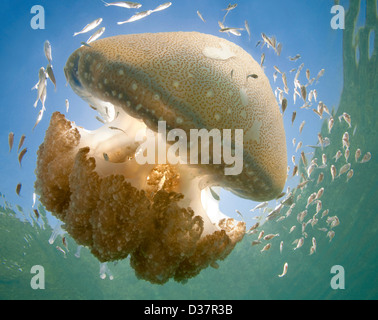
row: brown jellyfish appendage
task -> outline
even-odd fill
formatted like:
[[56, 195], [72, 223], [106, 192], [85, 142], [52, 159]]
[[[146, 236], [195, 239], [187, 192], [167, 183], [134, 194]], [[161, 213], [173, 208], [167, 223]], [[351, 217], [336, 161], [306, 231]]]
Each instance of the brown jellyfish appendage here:
[[[245, 232], [245, 224], [231, 219], [221, 219], [211, 234], [204, 235], [204, 219], [198, 215], [189, 207], [181, 207], [180, 202], [187, 196], [175, 191], [180, 183], [179, 170], [173, 166], [165, 165], [150, 166], [146, 167], [149, 178], [145, 190], [133, 187], [120, 173], [101, 177], [96, 171], [96, 163], [104, 161], [108, 165], [117, 165], [98, 158], [89, 157], [90, 147], [80, 148], [81, 133], [62, 114], [55, 112], [52, 117], [45, 139], [38, 152], [36, 191], [40, 194], [40, 202], [58, 218], [64, 222], [64, 228], [80, 245], [87, 246], [100, 262], [113, 261], [123, 259], [130, 255], [130, 264], [135, 270], [137, 276], [153, 283], [163, 284], [172, 278], [180, 282], [184, 282], [212, 264], [227, 257], [237, 242], [241, 241]], [[158, 188], [163, 175], [166, 181]]]

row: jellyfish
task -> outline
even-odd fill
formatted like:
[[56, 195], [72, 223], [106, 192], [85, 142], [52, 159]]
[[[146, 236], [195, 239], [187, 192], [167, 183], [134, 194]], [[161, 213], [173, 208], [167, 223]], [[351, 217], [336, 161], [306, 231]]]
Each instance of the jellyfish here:
[[[95, 109], [104, 121], [104, 125], [93, 131], [87, 130], [68, 120], [58, 112], [53, 113], [43, 142], [38, 151], [35, 188], [43, 205], [64, 223], [64, 228], [79, 245], [88, 247], [94, 256], [102, 263], [124, 259], [128, 257], [137, 277], [158, 284], [163, 284], [172, 279], [183, 283], [199, 274], [204, 269], [226, 258], [245, 235], [245, 223], [229, 217], [220, 211], [219, 203], [210, 187], [221, 187], [243, 198], [261, 201], [272, 199], [281, 193], [285, 183], [287, 162], [285, 134], [282, 117], [267, 78], [258, 63], [245, 51], [235, 44], [219, 37], [195, 32], [163, 33], [114, 36], [96, 41], [75, 51], [69, 58], [64, 69], [67, 80], [74, 92]], [[167, 128], [189, 134], [194, 129], [242, 130], [242, 171], [236, 174], [224, 174], [229, 165], [224, 163], [168, 163], [138, 163], [137, 156], [148, 135], [152, 135], [155, 143], [168, 149], [172, 144], [157, 130], [160, 122], [164, 122]], [[232, 153], [237, 151], [236, 139], [230, 143]], [[216, 144], [214, 139], [207, 144], [209, 148]], [[136, 139], [142, 133], [146, 136], [144, 140]], [[225, 140], [221, 140], [222, 146], [227, 144]], [[212, 151], [210, 158], [217, 156]]]

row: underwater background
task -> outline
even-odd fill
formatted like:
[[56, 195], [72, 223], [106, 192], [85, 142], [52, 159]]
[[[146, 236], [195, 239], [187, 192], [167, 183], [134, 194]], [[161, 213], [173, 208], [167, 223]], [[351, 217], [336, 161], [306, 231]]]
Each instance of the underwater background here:
[[[243, 28], [245, 19], [250, 23], [251, 37], [244, 31], [241, 37], [219, 33], [218, 21], [222, 20], [229, 2], [221, 0], [172, 0], [172, 7], [135, 22], [119, 26], [115, 22], [126, 20], [136, 12], [156, 7], [165, 1], [143, 0], [141, 10], [106, 7], [100, 0], [34, 1], [16, 1], [4, 0], [2, 4], [0, 24], [2, 32], [0, 60], [3, 80], [0, 90], [0, 154], [2, 161], [0, 168], [0, 299], [378, 299], [378, 226], [377, 103], [378, 96], [377, 31], [377, 0], [332, 1], [328, 0], [309, 1], [295, 0], [238, 1], [238, 6], [227, 15], [226, 22], [228, 26]], [[78, 254], [76, 242], [58, 228], [59, 223], [37, 200], [33, 208], [33, 198], [37, 149], [42, 142], [52, 113], [56, 110], [66, 114], [65, 99], [71, 101], [67, 118], [91, 130], [99, 126], [94, 113], [65, 83], [63, 68], [68, 57], [90, 34], [72, 38], [72, 34], [100, 16], [106, 29], [102, 37], [143, 32], [190, 31], [214, 34], [234, 42], [251, 54], [256, 61], [265, 53], [265, 72], [274, 91], [277, 86], [283, 86], [280, 77], [274, 82], [273, 75], [275, 65], [287, 74], [290, 85], [289, 104], [284, 116], [290, 171], [287, 185], [293, 188], [299, 181], [297, 177], [291, 178], [293, 154], [299, 163], [300, 155], [292, 144], [292, 139], [301, 140], [309, 163], [315, 157], [321, 163], [323, 153], [327, 155], [328, 163], [325, 169], [316, 168], [289, 216], [281, 221], [272, 220], [259, 227], [267, 234], [280, 234], [271, 241], [272, 249], [261, 253], [262, 246], [250, 246], [259, 234], [247, 235], [224, 261], [219, 261], [219, 269], [207, 268], [184, 285], [171, 281], [162, 286], [137, 279], [127, 259], [102, 266], [85, 247]], [[322, 169], [324, 173], [322, 207], [330, 211], [329, 216], [338, 216], [340, 223], [331, 242], [322, 228], [329, 228], [324, 217], [316, 226], [306, 226], [308, 235], [302, 248], [294, 251], [293, 241], [301, 237], [301, 227], [296, 217], [306, 206], [308, 197], [319, 190], [317, 178]], [[292, 97], [294, 73], [288, 71], [297, 67], [304, 62], [301, 80], [305, 81], [305, 70], [309, 69], [314, 78], [322, 68], [326, 73], [312, 86], [317, 90], [318, 100], [327, 105], [335, 120], [332, 132], [328, 131], [329, 114], [320, 119], [311, 109], [300, 109], [301, 100], [294, 105]], [[38, 69], [47, 64], [43, 51], [45, 39], [51, 42], [57, 90], [49, 82], [47, 92], [46, 111], [41, 122], [33, 129], [39, 109], [33, 107], [37, 92], [31, 89], [38, 80]], [[220, 206], [225, 214], [238, 218], [235, 209], [240, 212], [247, 224], [247, 231], [256, 221], [253, 217], [259, 213], [249, 212], [257, 203], [239, 198], [227, 192], [222, 192]], [[339, 149], [344, 152], [341, 141], [345, 131], [350, 134], [350, 163], [355, 175], [347, 182], [346, 173], [332, 181], [330, 170], [331, 163], [339, 168], [347, 162], [343, 155], [335, 164], [334, 156]], [[273, 35], [284, 45], [280, 57], [270, 49], [256, 45], [262, 34]], [[30, 283], [33, 275], [30, 271], [33, 265], [42, 265], [45, 271], [45, 290], [32, 290]], [[333, 29], [330, 23], [333, 16], [331, 9], [336, 2], [345, 8], [345, 30]], [[345, 289], [334, 290], [331, 286], [331, 268], [337, 264], [345, 269]], [[45, 29], [34, 30], [29, 23], [34, 15], [30, 11], [35, 4], [43, 6], [45, 13]], [[26, 134], [24, 146], [28, 149], [20, 166], [16, 151], [21, 134]], [[332, 142], [322, 150], [318, 144], [318, 132]], [[15, 132], [15, 144], [11, 153], [8, 144], [8, 132]], [[314, 254], [309, 254], [312, 236], [316, 238], [318, 248]], [[351, 129], [343, 119], [338, 119], [345, 112], [352, 118]], [[373, 155], [369, 162], [359, 163], [367, 151]], [[289, 267], [286, 276], [278, 278], [286, 261]], [[48, 243], [55, 228], [59, 232], [53, 244]], [[354, 160], [358, 147], [363, 152], [358, 163]], [[292, 126], [291, 117], [293, 111], [297, 111], [297, 118]], [[298, 127], [303, 120], [306, 124], [300, 136]], [[307, 219], [316, 212], [311, 205]], [[298, 61], [289, 60], [297, 54], [302, 55]], [[19, 196], [15, 190], [20, 182], [22, 186]], [[300, 167], [298, 171], [306, 176], [305, 168]], [[288, 233], [293, 224], [297, 226], [293, 233]], [[277, 201], [271, 201], [268, 206], [274, 208]], [[198, 17], [197, 10], [201, 12], [205, 22]], [[284, 244], [282, 252], [278, 249], [282, 240]], [[33, 209], [38, 209], [38, 218]]]

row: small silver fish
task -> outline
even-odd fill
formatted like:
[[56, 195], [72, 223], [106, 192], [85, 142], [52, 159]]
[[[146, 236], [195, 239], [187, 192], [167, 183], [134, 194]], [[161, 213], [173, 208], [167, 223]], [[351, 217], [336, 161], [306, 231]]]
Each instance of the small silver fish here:
[[298, 174], [298, 167], [296, 164], [293, 169], [292, 177], [293, 177]]
[[327, 238], [328, 236], [330, 240], [328, 241], [331, 242], [335, 235], [335, 232], [331, 230], [331, 232], [330, 230], [327, 234]]
[[335, 158], [335, 162], [337, 162], [340, 157], [342, 156], [342, 153], [339, 149], [333, 158]]
[[88, 44], [96, 40], [100, 37], [102, 36], [102, 35], [105, 31], [105, 27], [103, 27], [99, 29], [85, 42]]
[[197, 14], [200, 19], [205, 23], [206, 23], [206, 20], [205, 20], [200, 12], [201, 11], [197, 11]]
[[309, 205], [316, 199], [316, 195], [317, 195], [316, 193], [312, 193], [308, 198], [306, 207], [307, 209]]
[[287, 88], [288, 87], [286, 74], [284, 71], [282, 74], [282, 80], [285, 88]]
[[316, 214], [318, 214], [322, 208], [322, 203], [319, 199], [317, 202], [316, 210]]
[[299, 141], [296, 148], [296, 152], [298, 152], [298, 150], [302, 147], [303, 143], [301, 140], [300, 143]]
[[283, 115], [287, 107], [288, 103], [287, 99], [285, 97], [284, 99], [283, 97], [281, 106], [282, 110]]
[[351, 165], [352, 164], [348, 163], [343, 166], [341, 168], [339, 172], [339, 175], [337, 176], [340, 176], [344, 174], [345, 173], [350, 170], [351, 166]]
[[350, 129], [351, 127], [351, 119], [350, 115], [344, 112], [342, 115], [342, 117], [348, 125]]
[[321, 134], [322, 133], [318, 133], [318, 142], [320, 145], [322, 150], [323, 150], [324, 140]]
[[126, 1], [122, 1], [116, 2], [108, 3], [102, 0], [102, 1], [105, 5], [106, 6], [116, 6], [131, 9], [137, 9], [141, 7], [142, 5], [138, 3]]
[[266, 241], [267, 241], [279, 236], [279, 234], [270, 234], [263, 237], [265, 238], [262, 238]]
[[328, 121], [328, 128], [329, 134], [330, 134], [334, 124], [334, 118], [332, 117], [330, 117]]
[[360, 163], [366, 163], [370, 161], [372, 156], [370, 152], [367, 152], [363, 157], [363, 158]]
[[44, 52], [47, 59], [49, 63], [50, 65], [52, 61], [52, 51], [50, 42], [47, 39], [44, 44]]
[[310, 165], [307, 170], [307, 175], [309, 179], [311, 175], [311, 174], [317, 165], [314, 163]]
[[308, 68], [306, 71], [306, 77], [309, 82], [310, 80], [310, 71]]
[[102, 23], [103, 19], [101, 18], [99, 18], [86, 25], [81, 31], [74, 33], [73, 37], [74, 36], [76, 36], [76, 35], [88, 32], [94, 29], [99, 25]]
[[348, 162], [348, 157], [349, 159], [350, 152], [349, 148], [346, 148], [344, 155], [346, 162]]
[[14, 133], [12, 132], [10, 132], [8, 136], [9, 150], [10, 153], [13, 147], [14, 139]]
[[20, 149], [21, 149], [26, 138], [27, 137], [23, 134], [20, 139], [18, 147], [17, 152], [18, 153]]
[[300, 126], [299, 129], [299, 133], [301, 134], [303, 130], [304, 126], [306, 122], [304, 121], [303, 121]]
[[66, 112], [68, 113], [69, 109], [69, 100], [67, 99], [65, 99]]
[[261, 244], [261, 241], [255, 240], [254, 240], [251, 245], [253, 246]]
[[302, 55], [298, 54], [294, 57], [289, 57], [289, 60], [292, 61], [296, 61], [302, 57], [300, 56]]
[[350, 144], [349, 143], [349, 133], [347, 132], [345, 132], [343, 136], [342, 142], [343, 144], [343, 148], [349, 148]]
[[165, 3], [164, 3], [158, 6], [156, 9], [155, 9], [151, 11], [156, 12], [164, 10], [168, 8], [172, 5], [172, 2], [167, 2]]
[[336, 176], [336, 167], [333, 165], [332, 165], [330, 170], [331, 172], [332, 180], [333, 182]]
[[322, 163], [323, 167], [326, 167], [327, 165], [327, 158], [326, 154], [322, 154]]
[[316, 78], [316, 81], [318, 81], [320, 77], [322, 77], [324, 75], [325, 71], [325, 69], [321, 69], [318, 74]]
[[293, 125], [296, 118], [296, 112], [294, 111], [292, 115], [292, 125]]
[[360, 159], [361, 154], [361, 150], [359, 149], [357, 149], [355, 153], [355, 162], [358, 162], [359, 157]]
[[262, 67], [265, 60], [265, 53], [262, 53], [260, 61], [260, 66]]
[[278, 43], [276, 48], [276, 52], [278, 56], [280, 56], [282, 51], [282, 43]]
[[22, 187], [22, 184], [20, 183], [18, 183], [16, 187], [16, 193], [19, 197], [20, 196], [20, 192]]
[[18, 158], [18, 160], [21, 167], [21, 164], [22, 160], [26, 153], [27, 152], [27, 148], [25, 148], [19, 153]]
[[34, 126], [32, 130], [34, 131], [35, 128], [39, 123], [42, 119], [45, 109], [42, 108], [39, 112], [39, 115], [38, 113], [37, 119]]
[[323, 211], [321, 218], [322, 218], [328, 215], [329, 213], [329, 209], [327, 209]]
[[293, 57], [289, 57], [290, 62], [291, 61], [295, 61], [301, 58], [301, 56], [302, 55], [298, 54], [297, 55]]
[[331, 217], [327, 218], [327, 221], [326, 221], [329, 226], [330, 224], [330, 228], [333, 229], [333, 228], [338, 226], [339, 224], [340, 226], [340, 221], [338, 217], [336, 216]]
[[293, 249], [296, 250], [302, 247], [304, 242], [304, 237], [300, 238], [297, 244], [296, 248]]
[[260, 225], [260, 223], [258, 222], [252, 226], [248, 231], [249, 232], [250, 232], [257, 229]]
[[289, 232], [290, 235], [296, 228], [295, 224], [294, 226], [292, 226]]
[[38, 95], [36, 100], [34, 104], [35, 109], [36, 108], [39, 100], [43, 101], [42, 100], [43, 95], [46, 88], [46, 71], [44, 67], [41, 67], [39, 71], [39, 80], [35, 87], [32, 89], [36, 88], [38, 91]]
[[347, 182], [349, 182], [349, 180], [353, 177], [354, 173], [354, 171], [352, 168], [349, 172], [348, 170], [347, 177]]
[[249, 24], [247, 20], [245, 20], [245, 28], [249, 36], [249, 40], [251, 40], [251, 34]]
[[256, 211], [254, 210], [265, 208], [268, 204], [268, 202], [263, 202], [256, 206], [252, 209], [249, 211]]
[[259, 235], [257, 240], [261, 240], [262, 239], [264, 235], [264, 231], [262, 230]]
[[307, 214], [307, 210], [305, 210], [301, 212], [297, 215], [297, 221], [300, 223], [302, 223]]
[[324, 192], [324, 188], [323, 187], [319, 189], [316, 195], [316, 199], [320, 199], [322, 196]]
[[248, 79], [248, 78], [252, 78], [257, 79], [258, 77], [258, 75], [256, 74], [251, 74], [247, 76], [247, 81]]
[[225, 19], [229, 12], [237, 7], [237, 4], [231, 5], [230, 3], [226, 9], [222, 9], [223, 11], [227, 11], [223, 19], [223, 23], [224, 23]]
[[263, 253], [261, 252], [267, 251], [271, 248], [271, 244], [270, 243], [266, 245], [265, 245], [261, 251], [259, 252]]
[[281, 70], [276, 66], [274, 66], [274, 68], [278, 73], [282, 74]]
[[303, 84], [300, 88], [301, 92], [301, 96], [304, 102], [305, 101], [306, 103], [307, 95], [307, 91], [305, 86]]
[[322, 172], [321, 172], [318, 177], [317, 184], [319, 184], [323, 181], [324, 177], [324, 173]]
[[56, 89], [56, 81], [55, 77], [51, 64], [47, 64], [49, 65], [46, 68], [46, 72], [48, 76], [48, 77], [54, 85], [55, 91]]
[[132, 22], [137, 21], [146, 17], [150, 15], [153, 11], [151, 10], [147, 10], [138, 13], [129, 18], [128, 20], [120, 22], [117, 22], [118, 25], [122, 25], [123, 24]]
[[60, 246], [56, 246], [56, 249], [62, 253], [63, 253], [65, 259], [66, 257], [66, 253]]
[[288, 268], [288, 264], [287, 261], [284, 265], [282, 274], [277, 276], [279, 277], [280, 278], [284, 277], [287, 273]]

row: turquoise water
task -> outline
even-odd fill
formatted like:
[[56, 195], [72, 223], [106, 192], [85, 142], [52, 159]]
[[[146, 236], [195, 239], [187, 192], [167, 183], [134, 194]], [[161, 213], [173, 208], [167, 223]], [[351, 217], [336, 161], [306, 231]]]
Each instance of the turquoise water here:
[[[52, 245], [48, 241], [57, 222], [37, 201], [38, 220], [31, 207], [34, 180], [35, 153], [42, 140], [51, 112], [65, 109], [64, 98], [68, 96], [72, 104], [68, 119], [94, 126], [84, 108], [72, 107], [81, 103], [69, 88], [64, 88], [64, 76], [60, 70], [71, 52], [72, 33], [78, 30], [86, 23], [105, 13], [101, 3], [91, 7], [88, 13], [72, 12], [74, 28], [67, 24], [60, 30], [61, 22], [50, 22], [51, 27], [38, 36], [24, 60], [20, 40], [31, 41], [20, 36], [1, 54], [12, 62], [12, 49], [18, 64], [1, 62], [3, 68], [9, 76], [3, 90], [9, 100], [3, 100], [2, 157], [6, 162], [1, 170], [0, 235], [0, 299], [378, 299], [378, 286], [376, 274], [378, 265], [377, 246], [377, 209], [378, 205], [377, 178], [377, 118], [376, 113], [378, 85], [377, 42], [377, 14], [376, 1], [341, 2], [347, 10], [344, 31], [331, 29], [329, 23], [331, 18], [329, 1], [320, 1], [316, 7], [309, 7], [293, 1], [285, 10], [273, 1], [250, 5], [248, 1], [240, 2], [237, 10], [228, 14], [228, 23], [240, 26], [248, 18], [252, 31], [251, 44], [246, 36], [229, 38], [249, 51], [258, 62], [262, 51], [266, 53], [266, 71], [274, 91], [281, 78], [275, 84], [272, 78], [274, 64], [289, 73], [290, 69], [305, 63], [304, 71], [309, 68], [314, 77], [323, 67], [327, 71], [315, 87], [321, 100], [334, 112], [335, 123], [330, 135], [327, 126], [328, 114], [322, 122], [311, 110], [304, 110], [290, 103], [284, 119], [288, 149], [288, 162], [292, 173], [291, 155], [301, 158], [292, 147], [292, 138], [302, 139], [305, 145], [316, 145], [318, 131], [332, 143], [323, 150], [304, 147], [310, 161], [315, 157], [321, 165], [322, 153], [326, 154], [328, 166], [324, 169], [316, 169], [289, 217], [279, 222], [269, 221], [258, 230], [281, 235], [270, 241], [272, 247], [269, 251], [261, 253], [262, 246], [250, 246], [258, 234], [246, 236], [225, 260], [220, 262], [218, 269], [208, 268], [184, 285], [171, 281], [161, 287], [136, 278], [128, 260], [107, 264], [109, 272], [104, 280], [100, 278], [100, 264], [85, 247], [80, 252], [80, 258], [76, 258], [77, 244], [65, 233], [65, 247], [60, 234]], [[208, 1], [205, 5], [192, 1], [181, 1], [161, 13], [162, 17], [153, 17], [127, 29], [123, 33], [189, 30], [193, 29], [218, 35], [216, 22], [224, 16], [222, 10], [228, 3], [220, 1]], [[53, 45], [54, 65], [59, 83], [57, 93], [49, 86], [48, 111], [35, 132], [31, 132], [37, 111], [31, 114], [21, 112], [23, 107], [34, 104], [35, 96], [28, 91], [35, 84], [36, 74], [43, 59], [43, 43], [47, 36]], [[305, 209], [308, 197], [323, 186], [322, 209], [330, 209], [329, 216], [337, 216], [341, 224], [334, 228], [335, 236], [331, 242], [319, 228], [330, 228], [323, 217], [316, 226], [306, 226], [307, 237], [302, 248], [294, 251], [293, 241], [301, 237], [301, 226], [297, 221], [297, 215]], [[330, 171], [336, 152], [342, 149], [342, 136], [348, 130], [350, 137], [350, 163], [355, 175], [346, 183], [346, 174], [332, 181]], [[221, 196], [221, 209], [231, 216], [238, 209], [250, 227], [255, 221], [249, 211], [256, 203], [236, 198], [225, 192]], [[8, 153], [7, 138], [9, 131], [15, 131], [17, 147], [19, 137], [26, 131], [28, 152], [20, 169], [15, 151]], [[282, 56], [277, 57], [268, 50], [254, 47], [260, 37], [260, 32], [275, 34], [284, 45]], [[45, 271], [45, 290], [33, 290], [30, 285], [33, 276], [30, 272], [33, 265], [42, 265]], [[345, 290], [334, 290], [331, 286], [331, 268], [337, 264], [345, 269]], [[368, 163], [356, 163], [354, 157], [358, 147], [362, 152], [360, 159], [369, 151], [373, 158]], [[337, 119], [345, 112], [351, 116], [352, 127]], [[317, 240], [317, 252], [309, 256], [312, 236]], [[280, 10], [284, 10], [293, 16], [280, 24]], [[6, 33], [17, 32], [18, 21], [4, 28]], [[302, 54], [302, 59], [293, 65], [286, 57]], [[299, 111], [295, 126], [291, 127], [291, 114], [293, 110]], [[307, 122], [302, 136], [298, 136], [298, 127], [303, 119]], [[315, 213], [315, 205], [310, 205], [305, 222]], [[120, 34], [121, 30], [110, 26], [107, 35]], [[338, 171], [346, 162], [343, 154], [336, 164]], [[316, 182], [319, 172], [324, 172], [325, 178], [319, 186]], [[19, 198], [14, 191], [18, 182], [23, 184]], [[199, 9], [207, 21], [206, 25], [195, 15]], [[286, 276], [279, 278], [286, 261], [289, 267]], [[54, 14], [60, 7], [47, 7]], [[178, 29], [179, 18], [187, 17]], [[13, 109], [4, 109], [5, 103], [13, 105]], [[288, 185], [295, 185], [295, 179], [288, 179]], [[282, 240], [284, 244], [282, 254], [278, 248]], [[294, 224], [297, 228], [289, 235], [289, 230]], [[115, 22], [115, 17], [107, 16], [108, 21]], [[146, 7], [157, 3], [145, 1]], [[290, 84], [290, 102], [293, 88]], [[60, 246], [66, 253], [56, 250]], [[24, 6], [29, 10], [33, 3]], [[274, 200], [268, 207], [275, 207]], [[65, 51], [63, 43], [69, 43]], [[17, 10], [8, 4], [10, 10]]]

